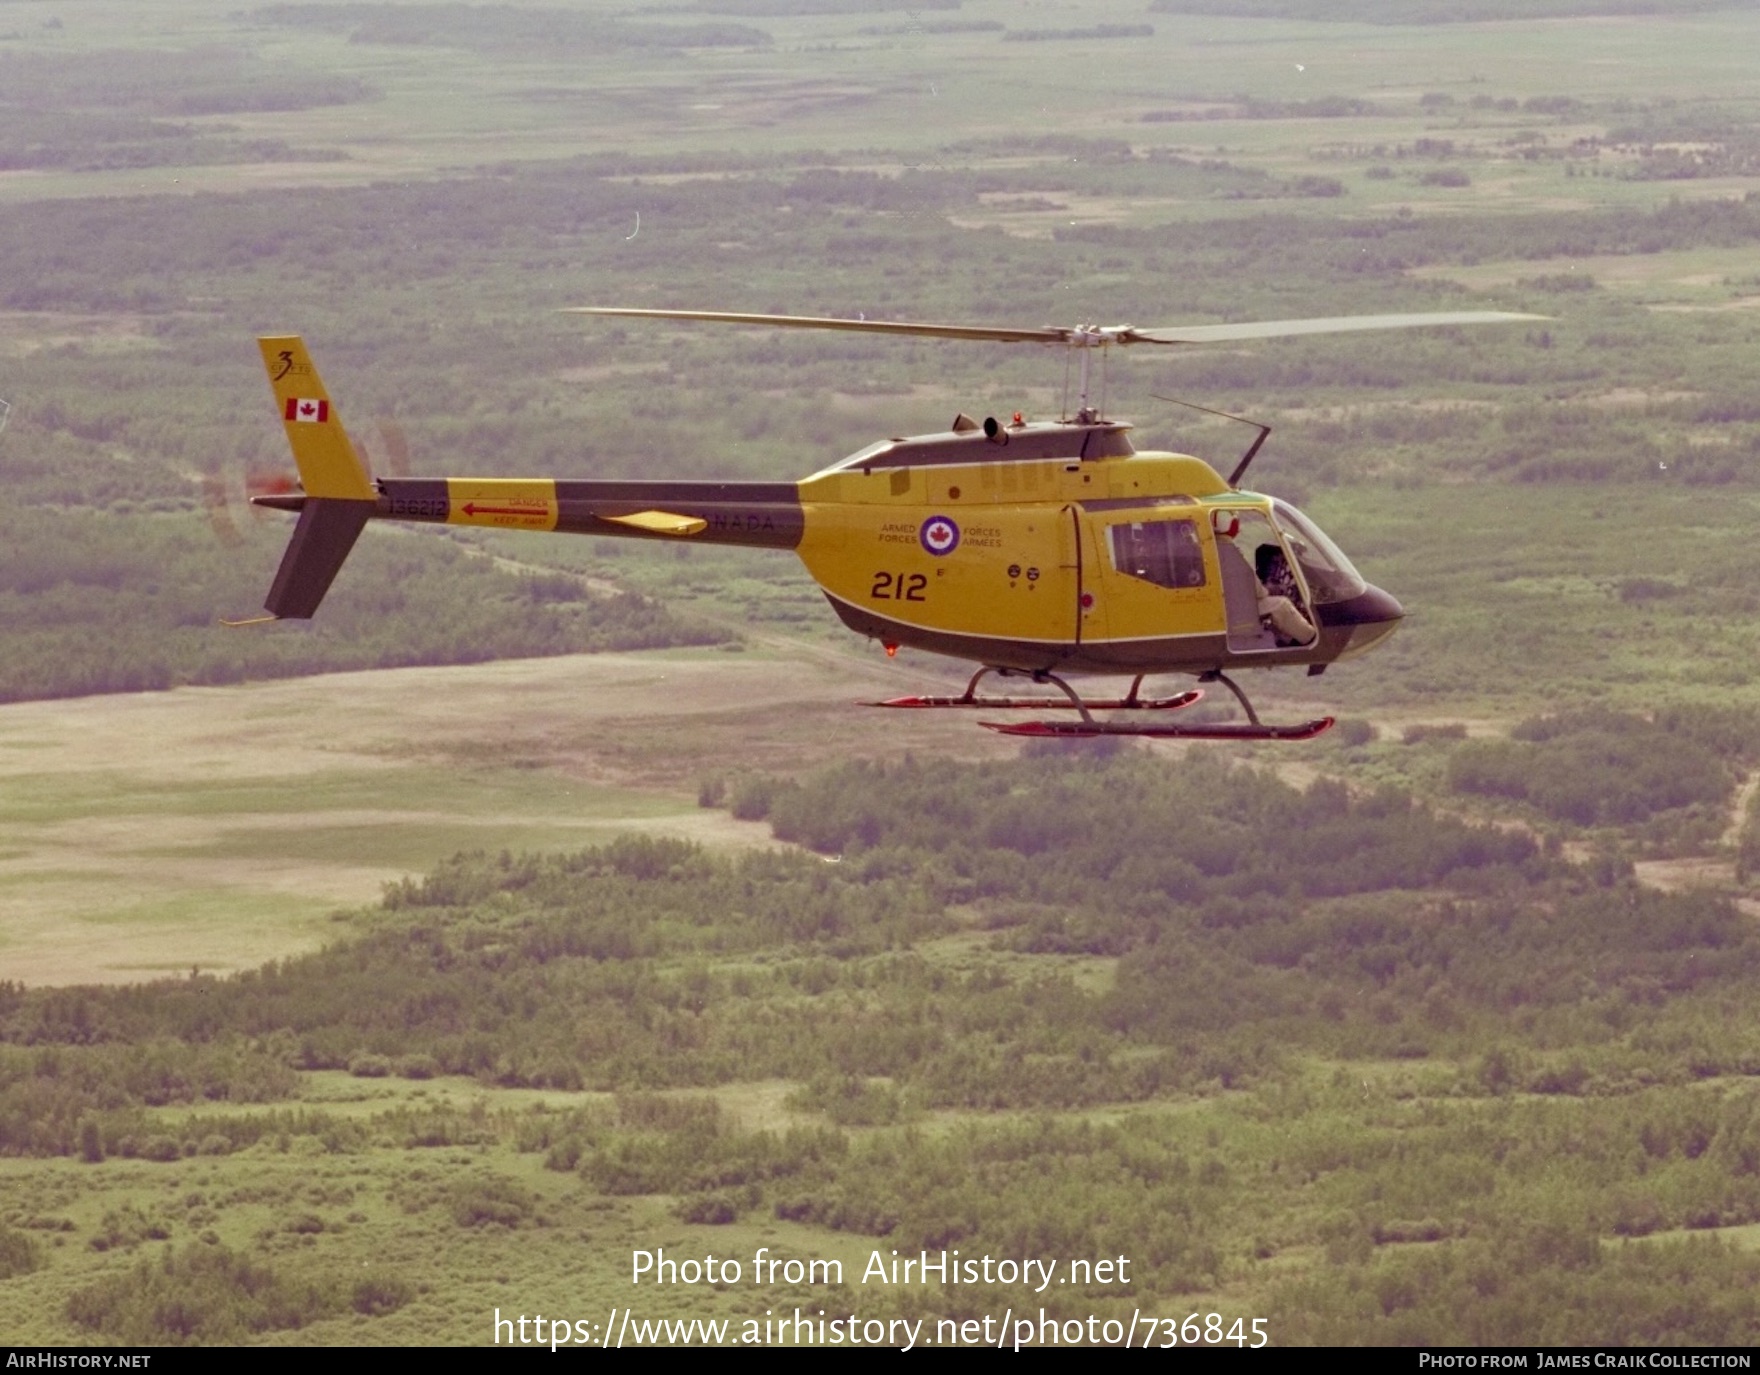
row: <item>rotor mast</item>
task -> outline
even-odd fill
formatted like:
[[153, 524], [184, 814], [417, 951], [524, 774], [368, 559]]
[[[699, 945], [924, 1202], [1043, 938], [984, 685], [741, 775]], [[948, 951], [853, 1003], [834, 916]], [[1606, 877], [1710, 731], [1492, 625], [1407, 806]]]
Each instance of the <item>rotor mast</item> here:
[[1093, 350], [1106, 348], [1112, 344], [1126, 342], [1122, 335], [1134, 327], [1128, 326], [1107, 327], [1080, 325], [1062, 332], [1065, 346], [1080, 350], [1080, 367], [1078, 387], [1078, 406], [1073, 417], [1064, 417], [1080, 424], [1092, 424], [1100, 421], [1104, 403], [1104, 370], [1102, 375], [1102, 406], [1096, 407], [1090, 401], [1090, 359]]

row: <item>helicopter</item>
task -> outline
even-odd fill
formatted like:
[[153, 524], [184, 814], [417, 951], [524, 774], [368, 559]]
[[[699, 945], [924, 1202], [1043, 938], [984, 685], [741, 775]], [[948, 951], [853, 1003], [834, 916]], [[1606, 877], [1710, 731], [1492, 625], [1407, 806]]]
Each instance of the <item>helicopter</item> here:
[[[1090, 399], [1090, 358], [1109, 347], [1198, 345], [1349, 331], [1515, 322], [1545, 317], [1492, 311], [1356, 316], [1147, 329], [1128, 325], [1012, 328], [689, 310], [576, 306], [574, 314], [1060, 346], [1080, 359], [1079, 395], [1055, 421], [956, 415], [947, 431], [881, 439], [797, 482], [372, 477], [298, 336], [263, 336], [258, 343], [304, 490], [255, 495], [252, 502], [299, 516], [261, 615], [224, 623], [236, 626], [312, 617], [363, 529], [372, 519], [794, 550], [843, 623], [893, 654], [903, 645], [977, 664], [963, 694], [895, 697], [872, 705], [894, 708], [1075, 713], [1071, 718], [979, 722], [1004, 734], [1043, 737], [1131, 736], [1182, 739], [1305, 740], [1331, 727], [1331, 716], [1287, 724], [1263, 722], [1231, 671], [1297, 666], [1313, 676], [1386, 640], [1405, 614], [1395, 597], [1367, 582], [1321, 528], [1289, 502], [1240, 486], [1271, 427], [1247, 420], [1260, 432], [1225, 477], [1201, 457], [1134, 449], [1128, 422], [1109, 418]], [[1142, 695], [1146, 678], [1173, 673], [1228, 688], [1246, 721], [1181, 720], [1176, 713], [1203, 698], [1203, 686], [1162, 697]], [[1067, 681], [1070, 674], [1130, 676], [1123, 696], [1087, 700]], [[986, 677], [1025, 678], [1062, 695], [983, 695], [978, 688]]]

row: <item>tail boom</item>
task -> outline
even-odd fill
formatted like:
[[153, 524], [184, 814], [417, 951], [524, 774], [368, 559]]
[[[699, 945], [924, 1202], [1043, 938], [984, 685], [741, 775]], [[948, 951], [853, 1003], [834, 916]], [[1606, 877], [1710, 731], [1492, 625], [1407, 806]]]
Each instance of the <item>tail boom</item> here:
[[[614, 538], [693, 539], [699, 543], [796, 549], [804, 529], [804, 513], [795, 483], [645, 482], [531, 479], [394, 479], [376, 480], [372, 517], [410, 522], [593, 535]], [[253, 497], [255, 505], [300, 513], [311, 504], [310, 497], [277, 494]]]
[[805, 529], [799, 486], [792, 483], [441, 478], [373, 478], [342, 426], [337, 410], [298, 336], [270, 336], [258, 340], [279, 414], [298, 468], [303, 494], [272, 494], [252, 498], [257, 505], [298, 513], [299, 519], [264, 606], [268, 615], [228, 624], [255, 624], [274, 619], [312, 617], [367, 523], [372, 519], [664, 540], [691, 539], [701, 543], [796, 549]]

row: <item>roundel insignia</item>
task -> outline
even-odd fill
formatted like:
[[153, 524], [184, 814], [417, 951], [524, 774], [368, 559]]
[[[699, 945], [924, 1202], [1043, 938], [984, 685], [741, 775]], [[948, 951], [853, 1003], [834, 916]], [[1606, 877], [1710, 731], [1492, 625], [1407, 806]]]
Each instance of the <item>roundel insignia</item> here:
[[919, 540], [925, 551], [934, 556], [941, 556], [951, 553], [959, 545], [960, 533], [958, 525], [948, 517], [936, 515], [924, 520], [919, 531]]

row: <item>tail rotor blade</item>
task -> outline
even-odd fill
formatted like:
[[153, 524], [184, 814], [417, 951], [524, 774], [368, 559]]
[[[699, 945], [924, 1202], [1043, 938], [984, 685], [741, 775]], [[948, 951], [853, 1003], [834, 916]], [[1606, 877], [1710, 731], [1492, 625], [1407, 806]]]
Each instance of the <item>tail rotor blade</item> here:
[[385, 417], [378, 420], [377, 427], [387, 460], [387, 471], [390, 476], [404, 478], [411, 476], [410, 448], [407, 436], [401, 424], [393, 418]]
[[217, 472], [202, 475], [200, 485], [206, 514], [217, 538], [225, 545], [236, 546], [244, 541], [232, 513], [232, 500], [225, 477]]

